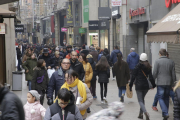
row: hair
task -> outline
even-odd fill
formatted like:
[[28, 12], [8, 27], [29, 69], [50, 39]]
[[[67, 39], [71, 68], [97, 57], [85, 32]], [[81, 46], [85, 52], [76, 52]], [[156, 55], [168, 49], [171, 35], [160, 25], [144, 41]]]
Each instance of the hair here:
[[102, 49], [100, 49], [99, 54], [101, 54], [101, 52], [105, 51]]
[[109, 65], [106, 57], [104, 56], [103, 55], [99, 61], [96, 66], [96, 70], [103, 71], [107, 70], [110, 66]]
[[148, 69], [148, 71], [152, 69], [152, 67], [149, 63], [148, 61], [141, 61], [140, 59], [140, 63], [145, 65]]
[[62, 62], [66, 59], [70, 61], [69, 62], [71, 61], [67, 58], [65, 58], [61, 60], [63, 61]]
[[174, 93], [179, 86], [180, 88], [180, 80], [178, 81], [177, 82], [174, 88]]
[[[31, 57], [32, 53], [32, 50], [30, 49], [28, 49], [26, 53], [26, 56]], [[31, 51], [31, 54], [29, 54], [29, 51]]]
[[70, 45], [68, 45], [67, 48], [72, 48], [72, 46]]
[[105, 48], [104, 51], [105, 53], [109, 54], [109, 52], [107, 48]]
[[43, 63], [44, 63], [44, 59], [39, 59], [37, 62], [37, 67], [42, 67]]
[[122, 59], [122, 54], [118, 53], [117, 56], [117, 60], [118, 58], [117, 63], [118, 67], [122, 68], [121, 67]]
[[167, 53], [166, 57], [167, 56], [168, 59], [169, 57], [169, 53], [167, 51], [166, 55]]
[[74, 77], [79, 78], [79, 76], [77, 72], [71, 69], [69, 70], [68, 71], [67, 69], [66, 74], [68, 74], [68, 77]]
[[70, 91], [66, 88], [63, 88], [59, 90], [58, 93], [58, 98], [64, 101], [64, 102], [68, 102], [70, 100], [71, 96], [71, 95]]
[[166, 56], [167, 54], [166, 49], [162, 49], [164, 48], [160, 49], [159, 53], [163, 56]]
[[135, 48], [133, 48], [129, 49], [133, 52], [135, 51]]
[[88, 56], [83, 53], [81, 53], [80, 56], [82, 56], [84, 62], [85, 60], [86, 64], [88, 61], [89, 60], [85, 57]]
[[71, 54], [71, 56], [73, 52], [77, 54], [79, 54], [75, 51], [72, 51]]
[[100, 46], [99, 48], [97, 45], [96, 50], [100, 50]]
[[60, 53], [57, 51], [56, 50], [55, 55], [58, 55]]
[[119, 49], [118, 46], [115, 46], [115, 49]]

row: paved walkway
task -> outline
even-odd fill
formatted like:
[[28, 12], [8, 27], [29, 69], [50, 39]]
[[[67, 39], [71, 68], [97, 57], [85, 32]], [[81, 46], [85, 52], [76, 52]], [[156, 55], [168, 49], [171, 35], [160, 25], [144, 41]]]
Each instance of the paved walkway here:
[[[125, 107], [125, 111], [121, 117], [121, 120], [139, 120], [137, 117], [139, 113], [139, 105], [137, 100], [136, 93], [133, 86], [133, 89], [134, 95], [132, 99], [127, 99], [129, 98], [125, 97], [125, 103], [124, 101]], [[156, 93], [156, 89], [152, 90], [150, 90], [147, 95], [145, 101], [146, 104], [146, 108], [150, 115], [150, 119], [153, 120], [162, 120], [162, 115], [161, 110], [158, 104], [158, 107], [159, 111], [157, 112], [153, 111], [151, 107], [153, 102], [154, 96]], [[116, 83], [116, 81], [112, 81], [112, 78], [110, 78], [110, 81], [108, 85], [108, 89], [107, 98], [108, 102], [119, 101], [118, 93], [118, 89]], [[94, 101], [90, 108], [91, 108], [91, 114], [88, 115], [90, 115], [99, 111], [106, 107], [106, 105], [102, 105], [101, 103], [100, 96], [100, 86], [98, 82], [97, 85], [97, 100], [94, 100]], [[26, 95], [28, 91], [27, 83], [25, 80], [25, 76], [23, 73], [23, 78], [22, 82], [23, 90], [21, 91], [14, 91], [21, 99], [23, 103], [24, 104], [25, 104], [27, 100], [26, 99]], [[170, 102], [169, 112], [170, 118], [167, 120], [173, 120], [173, 106]], [[47, 99], [45, 97], [44, 106], [46, 108], [48, 107], [47, 103]], [[145, 116], [144, 117], [145, 119]]]

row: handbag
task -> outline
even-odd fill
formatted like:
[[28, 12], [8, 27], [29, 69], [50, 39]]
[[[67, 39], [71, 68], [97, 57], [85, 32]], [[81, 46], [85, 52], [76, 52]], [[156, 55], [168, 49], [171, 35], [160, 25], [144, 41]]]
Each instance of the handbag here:
[[141, 70], [146, 78], [148, 82], [149, 88], [150, 89], [154, 88], [153, 87], [149, 79], [149, 77], [147, 77], [143, 70]]
[[37, 83], [42, 83], [45, 75], [45, 70], [43, 76], [39, 77], [37, 77]]
[[126, 86], [126, 95], [128, 98], [132, 98], [133, 96], [133, 91], [130, 91], [129, 84], [129, 82]]

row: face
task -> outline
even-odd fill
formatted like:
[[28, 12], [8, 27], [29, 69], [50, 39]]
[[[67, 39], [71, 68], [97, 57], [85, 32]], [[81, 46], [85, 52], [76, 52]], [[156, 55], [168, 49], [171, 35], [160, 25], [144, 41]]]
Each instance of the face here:
[[57, 57], [55, 58], [59, 58], [59, 54], [54, 55]]
[[63, 49], [63, 52], [66, 52], [66, 49]]
[[67, 48], [67, 50], [72, 50], [72, 48]]
[[32, 53], [31, 59], [35, 59], [35, 55], [33, 54]]
[[28, 54], [31, 54], [32, 53], [30, 49], [28, 52]]
[[69, 102], [64, 102], [64, 100], [58, 99], [58, 103], [61, 108], [63, 109], [67, 106]]
[[44, 53], [44, 56], [48, 56], [48, 53]]
[[73, 77], [69, 77], [67, 73], [65, 75], [65, 81], [68, 82], [66, 83], [70, 85], [71, 84], [75, 81], [76, 77], [75, 78]]
[[46, 66], [46, 62], [44, 61], [42, 65], [42, 67], [45, 67]]
[[35, 97], [33, 97], [29, 92], [27, 95], [27, 101], [30, 103], [34, 103], [35, 101]]
[[68, 59], [64, 59], [61, 64], [61, 65], [63, 69], [64, 70], [68, 70], [70, 67], [70, 61]]
[[79, 61], [82, 62], [83, 60], [82, 56], [79, 56]]
[[77, 58], [77, 53], [76, 52], [72, 52], [71, 54], [71, 58], [74, 62]]

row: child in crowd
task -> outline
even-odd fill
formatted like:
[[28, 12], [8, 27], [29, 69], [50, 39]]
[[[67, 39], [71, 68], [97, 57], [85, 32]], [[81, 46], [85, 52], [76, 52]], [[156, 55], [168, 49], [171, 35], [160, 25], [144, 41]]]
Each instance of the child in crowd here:
[[42, 120], [42, 117], [46, 116], [45, 115], [46, 109], [41, 105], [39, 99], [40, 101], [40, 96], [36, 90], [32, 90], [28, 92], [27, 95], [27, 102], [24, 106], [25, 114], [25, 120]]

